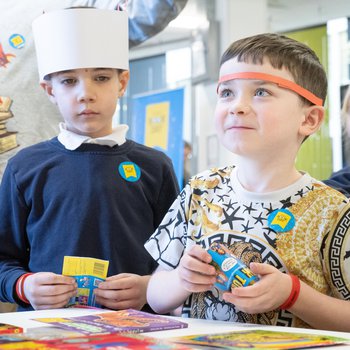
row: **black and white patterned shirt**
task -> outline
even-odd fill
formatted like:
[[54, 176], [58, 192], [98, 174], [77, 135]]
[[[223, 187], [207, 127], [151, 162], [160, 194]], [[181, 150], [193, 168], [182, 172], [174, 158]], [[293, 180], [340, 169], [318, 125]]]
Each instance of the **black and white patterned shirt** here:
[[[227, 167], [208, 170], [192, 178], [173, 204], [159, 227], [144, 246], [157, 262], [164, 268], [170, 270], [177, 267], [183, 254], [196, 243], [207, 249], [212, 242], [217, 241], [224, 243], [234, 254], [248, 265], [253, 261], [271, 264], [282, 272], [291, 272], [313, 288], [322, 293], [342, 299], [350, 300], [350, 205], [347, 198], [333, 189], [305, 174], [296, 182], [284, 189], [268, 193], [254, 193], [246, 191], [238, 181], [235, 167]], [[222, 299], [222, 291], [214, 286], [211, 291], [192, 294], [183, 306], [182, 314], [186, 317], [297, 327], [309, 327], [305, 323], [284, 309], [256, 315], [244, 313]], [[271, 215], [276, 212], [287, 211], [295, 221], [291, 226], [285, 226], [280, 230], [271, 225]]]

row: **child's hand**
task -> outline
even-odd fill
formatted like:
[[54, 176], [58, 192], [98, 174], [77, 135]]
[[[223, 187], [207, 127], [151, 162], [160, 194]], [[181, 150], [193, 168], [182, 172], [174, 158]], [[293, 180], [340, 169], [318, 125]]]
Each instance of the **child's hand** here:
[[97, 303], [111, 309], [126, 309], [130, 308], [140, 310], [146, 303], [146, 292], [148, 283], [150, 276], [140, 276], [135, 274], [124, 273], [108, 277], [105, 281], [100, 283], [98, 287], [94, 291]]
[[77, 294], [77, 285], [75, 279], [71, 277], [56, 274], [49, 272], [38, 272], [40, 273], [35, 273], [27, 277], [24, 282], [24, 294], [34, 309], [38, 310], [41, 309], [45, 309], [60, 308], [66, 306], [70, 298]]
[[216, 281], [216, 271], [214, 267], [208, 264], [212, 261], [212, 257], [204, 249], [197, 245], [195, 245], [187, 252], [184, 255], [181, 259], [178, 268], [177, 267], [179, 277], [185, 289], [190, 292], [202, 292], [211, 289], [213, 285]]
[[290, 294], [292, 286], [292, 282], [290, 276], [281, 272], [277, 269], [269, 264], [251, 263], [249, 267], [254, 274], [259, 275], [260, 281], [251, 286], [245, 287], [233, 288], [230, 293], [228, 292], [223, 295], [224, 300], [233, 304], [240, 310], [246, 313], [253, 314], [267, 312], [276, 309], [283, 304]]

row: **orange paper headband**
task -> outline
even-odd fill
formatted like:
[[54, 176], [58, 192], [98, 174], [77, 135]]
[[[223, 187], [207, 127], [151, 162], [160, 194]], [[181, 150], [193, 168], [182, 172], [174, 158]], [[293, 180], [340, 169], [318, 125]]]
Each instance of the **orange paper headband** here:
[[323, 100], [312, 93], [310, 91], [291, 81], [280, 77], [264, 73], [256, 72], [241, 72], [239, 73], [235, 73], [222, 76], [219, 80], [217, 90], [218, 91], [219, 84], [223, 82], [235, 79], [252, 79], [268, 81], [274, 83], [276, 83], [279, 87], [291, 90], [295, 92], [309, 101], [315, 105], [322, 106], [323, 104]]

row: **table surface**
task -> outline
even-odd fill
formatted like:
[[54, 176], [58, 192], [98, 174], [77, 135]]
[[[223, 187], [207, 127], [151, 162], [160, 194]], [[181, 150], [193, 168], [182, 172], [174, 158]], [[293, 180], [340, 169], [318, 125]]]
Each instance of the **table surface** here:
[[[177, 329], [153, 332], [143, 333], [145, 335], [157, 338], [162, 339], [187, 335], [202, 334], [209, 334], [234, 331], [240, 331], [250, 329], [263, 329], [271, 331], [279, 331], [300, 333], [317, 334], [333, 336], [349, 339], [349, 344], [350, 342], [350, 333], [298, 328], [256, 325], [219, 321], [217, 321], [194, 319], [175, 317], [172, 318], [188, 323], [188, 328]], [[38, 327], [43, 327], [42, 323], [32, 320], [33, 318], [44, 317], [67, 317], [82, 316], [91, 314], [111, 311], [112, 310], [90, 309], [69, 308], [67, 309], [57, 309], [34, 311], [20, 312], [4, 313], [0, 313], [0, 323], [7, 323], [22, 327], [26, 330], [27, 329]], [[350, 344], [349, 345], [330, 347], [323, 347], [319, 349], [350, 349]]]

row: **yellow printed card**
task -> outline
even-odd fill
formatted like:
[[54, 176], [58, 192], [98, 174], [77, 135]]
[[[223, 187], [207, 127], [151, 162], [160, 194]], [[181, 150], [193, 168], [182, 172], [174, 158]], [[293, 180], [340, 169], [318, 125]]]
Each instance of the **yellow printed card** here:
[[86, 257], [64, 256], [63, 270], [62, 274], [70, 276], [83, 275], [88, 275], [104, 279], [106, 278], [108, 269], [109, 262], [105, 260], [98, 259]]
[[65, 256], [64, 259], [62, 275], [71, 276], [75, 277], [78, 287], [78, 291], [76, 296], [72, 297], [68, 304], [69, 305], [77, 305], [92, 306], [96, 307], [101, 306], [96, 303], [95, 298], [94, 289], [97, 288], [100, 282], [104, 281], [107, 276], [109, 261], [86, 257]]

